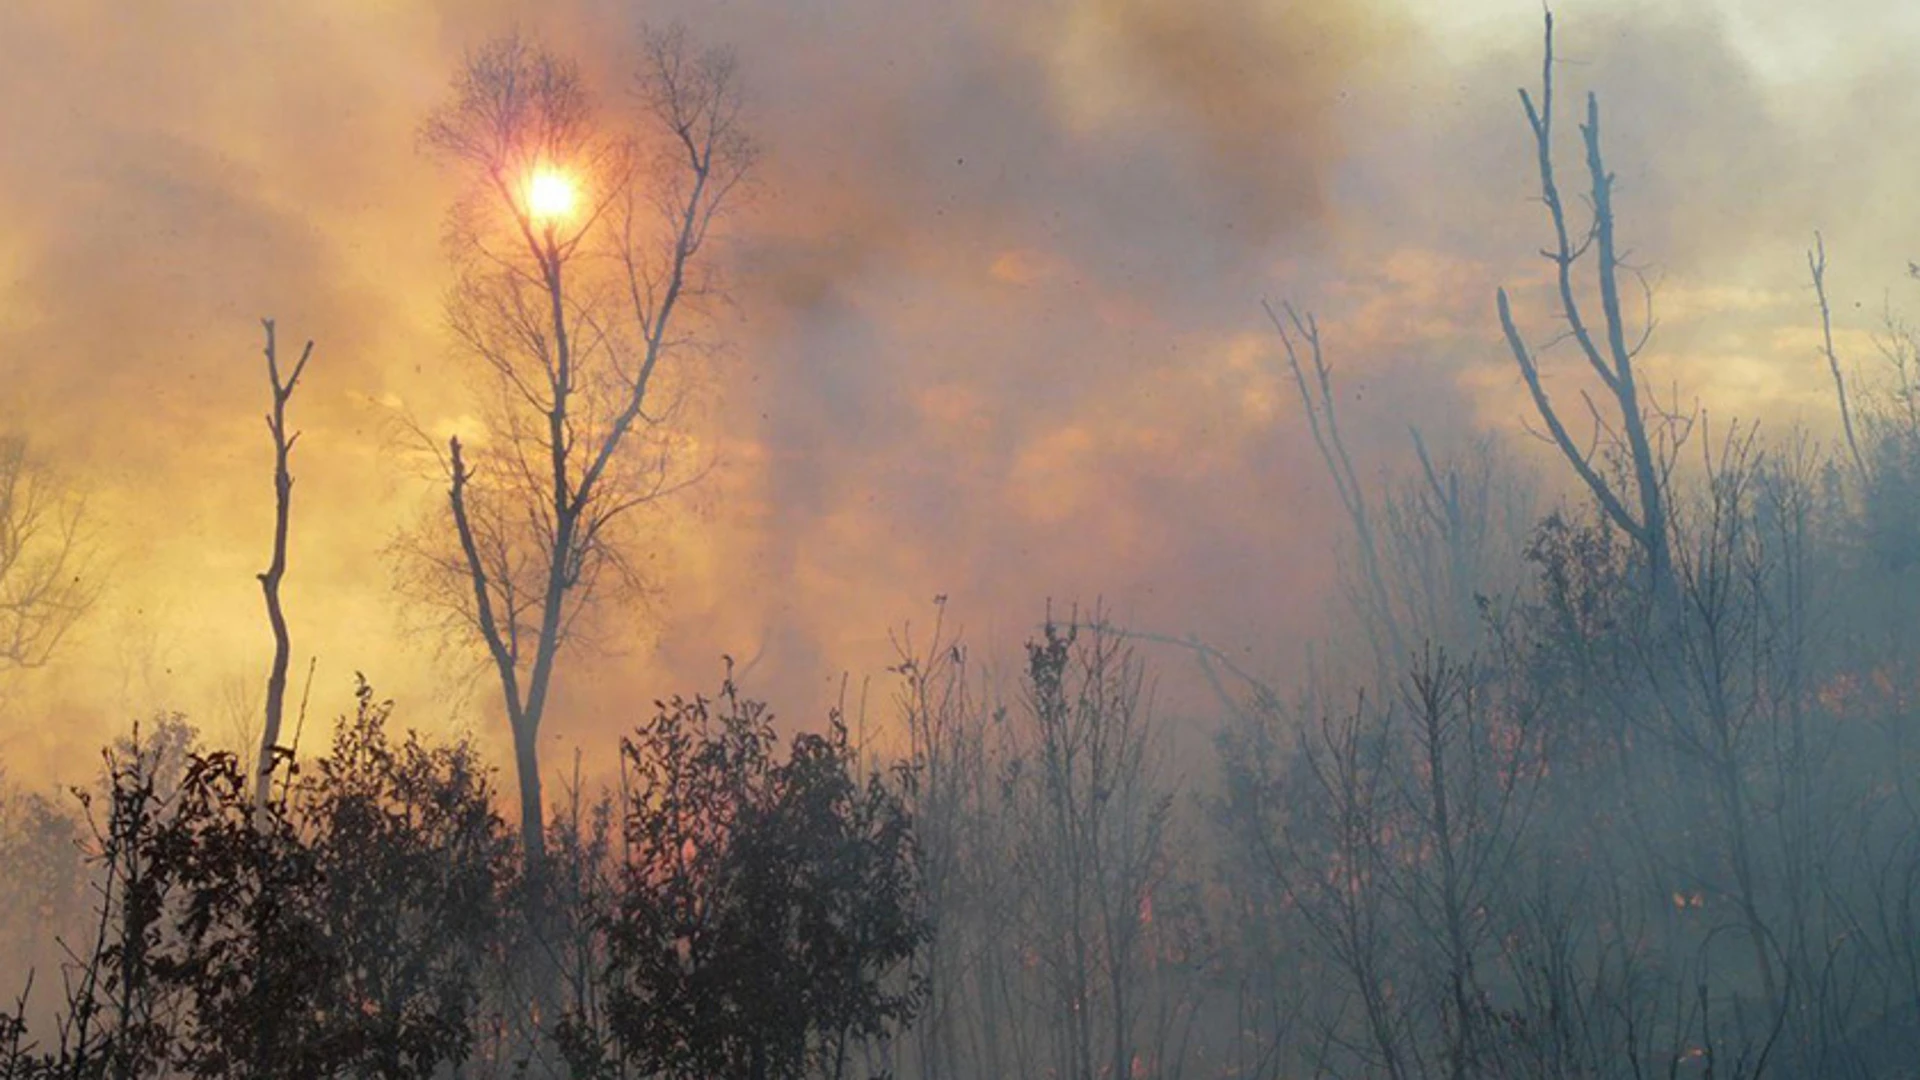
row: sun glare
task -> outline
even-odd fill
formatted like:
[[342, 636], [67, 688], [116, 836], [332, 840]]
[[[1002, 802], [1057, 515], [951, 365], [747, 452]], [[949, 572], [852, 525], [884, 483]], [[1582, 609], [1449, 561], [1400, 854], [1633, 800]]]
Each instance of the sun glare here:
[[529, 180], [527, 191], [527, 204], [530, 215], [537, 220], [551, 221], [568, 217], [574, 212], [578, 193], [572, 179], [559, 171], [544, 168], [535, 172]]

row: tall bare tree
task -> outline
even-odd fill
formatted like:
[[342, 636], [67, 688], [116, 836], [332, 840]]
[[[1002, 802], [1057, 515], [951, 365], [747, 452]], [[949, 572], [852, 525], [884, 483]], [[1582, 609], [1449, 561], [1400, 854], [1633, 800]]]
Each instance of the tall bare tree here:
[[[1542, 201], [1548, 211], [1555, 240], [1543, 254], [1554, 265], [1559, 315], [1567, 326], [1563, 336], [1574, 341], [1610, 403], [1605, 409], [1583, 394], [1592, 429], [1584, 444], [1577, 440], [1543, 384], [1539, 350], [1529, 344], [1515, 320], [1505, 288], [1497, 290], [1497, 309], [1504, 335], [1547, 434], [1611, 522], [1636, 544], [1657, 593], [1670, 599], [1674, 590], [1667, 489], [1674, 457], [1689, 432], [1692, 417], [1660, 410], [1643, 399], [1636, 363], [1653, 330], [1650, 289], [1624, 261], [1617, 240], [1613, 193], [1615, 178], [1604, 163], [1598, 97], [1589, 92], [1585, 120], [1581, 125], [1591, 216], [1576, 236], [1561, 192], [1553, 152], [1554, 86], [1553, 16], [1547, 13], [1540, 99], [1523, 89], [1519, 93], [1534, 140]], [[1642, 281], [1650, 313], [1639, 330], [1630, 330], [1621, 295], [1622, 276]], [[1600, 320], [1596, 326], [1576, 281], [1575, 268], [1590, 253], [1594, 255], [1593, 274], [1599, 296]]]
[[482, 643], [499, 682], [514, 740], [524, 848], [531, 877], [539, 878], [546, 854], [537, 738], [551, 697], [559, 654], [595, 601], [634, 577], [635, 540], [624, 526], [636, 511], [694, 476], [673, 438], [673, 369], [698, 353], [700, 309], [718, 290], [707, 252], [713, 225], [748, 173], [755, 154], [744, 129], [734, 63], [726, 53], [699, 50], [678, 29], [645, 35], [632, 99], [641, 122], [630, 132], [598, 114], [576, 66], [517, 36], [499, 40], [472, 56], [422, 133], [425, 145], [459, 172], [467, 185], [451, 216], [449, 247], [458, 275], [448, 312], [459, 346], [476, 363], [484, 396], [483, 427], [470, 442], [448, 442], [448, 516], [416, 548], [426, 554], [424, 583]]
[[264, 725], [261, 736], [255, 780], [255, 805], [264, 807], [269, 798], [272, 772], [281, 731], [291, 650], [290, 636], [279, 590], [286, 570], [293, 479], [289, 467], [289, 455], [300, 433], [288, 433], [285, 410], [311, 355], [313, 343], [308, 340], [297, 362], [283, 380], [278, 359], [274, 320], [262, 320], [265, 336], [264, 354], [270, 383], [272, 407], [266, 418], [275, 453], [274, 485], [276, 506], [272, 553], [268, 568], [258, 575], [275, 644], [267, 686]]
[[1815, 292], [1820, 314], [1822, 335], [1821, 354], [1827, 361], [1834, 384], [1847, 450], [1858, 475], [1863, 482], [1867, 479], [1868, 467], [1857, 437], [1847, 385], [1840, 360], [1833, 341], [1831, 310], [1826, 284], [1827, 261], [1823, 236], [1815, 231], [1815, 247], [1806, 254], [1809, 274]]

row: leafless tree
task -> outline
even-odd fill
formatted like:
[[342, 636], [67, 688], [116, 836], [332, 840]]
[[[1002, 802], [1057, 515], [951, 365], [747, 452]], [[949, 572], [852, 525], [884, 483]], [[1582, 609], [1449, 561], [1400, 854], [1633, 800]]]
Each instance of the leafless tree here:
[[[1514, 317], [1505, 288], [1497, 290], [1497, 312], [1508, 345], [1550, 439], [1611, 522], [1634, 541], [1657, 593], [1671, 600], [1672, 568], [1667, 493], [1673, 460], [1691, 428], [1691, 415], [1653, 407], [1643, 399], [1636, 362], [1653, 332], [1650, 286], [1625, 262], [1617, 240], [1613, 194], [1615, 178], [1604, 163], [1598, 98], [1589, 92], [1585, 121], [1581, 126], [1592, 218], [1576, 236], [1559, 184], [1553, 153], [1554, 87], [1553, 15], [1546, 13], [1541, 93], [1538, 102], [1525, 88], [1519, 92], [1535, 144], [1541, 194], [1555, 236], [1545, 255], [1554, 266], [1559, 314], [1567, 329], [1554, 340], [1573, 339], [1610, 405], [1603, 409], [1589, 393], [1581, 396], [1591, 420], [1591, 433], [1584, 445], [1577, 440], [1544, 386], [1538, 349], [1529, 344]], [[1638, 332], [1630, 332], [1621, 294], [1622, 276], [1639, 279], [1648, 302], [1648, 316]], [[1574, 269], [1591, 252], [1595, 257], [1593, 272], [1602, 316], [1596, 328], [1579, 293]]]
[[1010, 769], [1025, 747], [1026, 717], [1003, 704], [984, 675], [973, 669], [965, 641], [946, 621], [944, 598], [938, 598], [932, 631], [922, 636], [907, 626], [893, 636], [898, 656], [894, 716], [908, 738], [913, 769], [905, 793], [915, 819], [923, 894], [937, 933], [917, 962], [928, 991], [926, 1006], [913, 1031], [900, 1075], [932, 1080], [980, 1075], [1028, 1075], [1045, 1072], [1055, 1016], [1049, 1009], [1036, 1008], [1036, 956], [1027, 927], [1009, 925], [1008, 913], [1046, 903], [1048, 895], [1012, 857], [1028, 825], [1011, 796], [1024, 771]]
[[1281, 341], [1290, 373], [1317, 448], [1354, 532], [1359, 575], [1357, 606], [1374, 651], [1376, 684], [1384, 686], [1406, 653], [1406, 641], [1383, 573], [1371, 506], [1342, 435], [1332, 385], [1332, 371], [1325, 357], [1319, 325], [1312, 313], [1303, 315], [1288, 303], [1277, 310], [1269, 303], [1262, 304]]
[[1383, 567], [1411, 641], [1421, 641], [1469, 655], [1481, 644], [1486, 628], [1486, 603], [1510, 597], [1519, 591], [1526, 539], [1534, 523], [1534, 492], [1529, 475], [1518, 471], [1492, 440], [1481, 440], [1460, 453], [1436, 458], [1418, 429], [1410, 432], [1420, 475], [1395, 484], [1382, 504]]
[[275, 644], [266, 691], [264, 726], [261, 735], [255, 779], [255, 805], [264, 807], [270, 795], [271, 777], [279, 747], [291, 651], [289, 631], [279, 590], [286, 570], [293, 479], [289, 467], [289, 455], [300, 433], [288, 433], [285, 410], [311, 355], [313, 343], [308, 340], [292, 370], [283, 379], [277, 353], [274, 321], [268, 318], [262, 322], [265, 335], [264, 351], [271, 390], [271, 409], [266, 418], [275, 453], [274, 485], [276, 506], [271, 560], [267, 569], [258, 575]]
[[[1391, 746], [1375, 726], [1376, 712], [1364, 701], [1340, 719], [1328, 716], [1299, 733], [1299, 750], [1290, 777], [1264, 777], [1246, 789], [1255, 801], [1242, 812], [1260, 865], [1273, 876], [1334, 975], [1326, 989], [1340, 1004], [1318, 1023], [1324, 1029], [1323, 1046], [1338, 1047], [1363, 1073], [1402, 1080], [1419, 1074], [1411, 1028], [1412, 1015], [1396, 1001], [1395, 976], [1406, 967], [1404, 936], [1398, 934], [1382, 880], [1391, 867], [1384, 841], [1390, 836]], [[1324, 1058], [1316, 1064], [1321, 1071], [1342, 1076], [1337, 1065]]]
[[1402, 695], [1409, 729], [1404, 737], [1408, 766], [1394, 784], [1405, 835], [1418, 838], [1417, 855], [1394, 863], [1383, 882], [1405, 907], [1422, 948], [1432, 994], [1440, 1000], [1444, 1074], [1453, 1080], [1477, 1075], [1496, 1054], [1491, 1044], [1484, 967], [1493, 942], [1503, 936], [1507, 891], [1542, 769], [1537, 751], [1537, 718], [1529, 702], [1487, 702], [1492, 693], [1472, 668], [1453, 663], [1442, 651], [1429, 651], [1415, 664]]
[[[984, 726], [970, 697], [964, 644], [946, 628], [944, 598], [939, 598], [931, 633], [919, 639], [909, 625], [892, 637], [898, 658], [891, 670], [898, 679], [894, 712], [906, 730], [912, 767], [906, 795], [919, 833], [918, 855], [923, 893], [941, 928], [918, 959], [929, 992], [922, 1015], [911, 1036], [914, 1074], [927, 1080], [961, 1075], [964, 1043], [970, 1026], [967, 971], [980, 965], [974, 933], [982, 921], [973, 902], [978, 890], [970, 888], [967, 843], [977, 808], [974, 796], [987, 769]], [[963, 1059], [978, 1062], [977, 1047]]]
[[[1510, 592], [1517, 583], [1503, 572], [1502, 563], [1515, 563], [1531, 521], [1531, 490], [1486, 441], [1459, 456], [1435, 457], [1417, 427], [1409, 432], [1420, 471], [1416, 479], [1382, 484], [1379, 495], [1370, 495], [1354, 463], [1341, 428], [1333, 368], [1326, 355], [1321, 328], [1313, 313], [1265, 303], [1264, 308], [1281, 341], [1290, 376], [1316, 446], [1353, 532], [1354, 558], [1348, 592], [1373, 654], [1375, 687], [1387, 694], [1397, 673], [1423, 641], [1470, 650], [1480, 634], [1480, 600]], [[1210, 658], [1195, 649], [1203, 664]]]
[[517, 36], [497, 41], [471, 57], [422, 134], [425, 145], [457, 170], [467, 186], [450, 219], [449, 246], [458, 274], [448, 313], [457, 341], [479, 370], [485, 422], [469, 441], [448, 440], [448, 514], [406, 548], [420, 555], [418, 583], [479, 640], [498, 679], [516, 750], [523, 844], [531, 878], [539, 880], [545, 849], [538, 737], [551, 696], [558, 658], [593, 603], [636, 576], [637, 542], [626, 527], [634, 511], [693, 479], [683, 441], [669, 423], [678, 396], [668, 386], [699, 353], [701, 309], [718, 294], [708, 246], [717, 220], [747, 175], [755, 154], [744, 129], [735, 67], [727, 53], [699, 50], [681, 31], [645, 35], [633, 97], [643, 123], [630, 134], [597, 113], [576, 67]]
[[92, 579], [93, 551], [88, 542], [86, 502], [50, 467], [32, 455], [24, 437], [0, 436], [0, 668], [38, 667], [48, 661], [97, 596], [97, 583]]
[[1821, 320], [1822, 354], [1827, 361], [1833, 381], [1847, 449], [1858, 474], [1863, 481], [1867, 478], [1867, 464], [1856, 436], [1853, 414], [1846, 382], [1833, 340], [1831, 310], [1826, 284], [1827, 261], [1823, 237], [1816, 231], [1814, 248], [1807, 253], [1809, 275], [1815, 292]]
[[1006, 763], [1007, 802], [1013, 815], [1012, 858], [1026, 888], [1024, 916], [1038, 970], [1037, 1003], [1050, 1010], [1054, 1073], [1079, 1080], [1128, 1075], [1142, 1066], [1161, 1076], [1177, 1073], [1183, 1063], [1177, 1029], [1144, 1020], [1168, 988], [1156, 969], [1155, 908], [1165, 904], [1174, 848], [1173, 798], [1164, 774], [1162, 735], [1144, 687], [1144, 667], [1097, 610], [1086, 632], [1050, 620], [1031, 644], [1017, 751]]

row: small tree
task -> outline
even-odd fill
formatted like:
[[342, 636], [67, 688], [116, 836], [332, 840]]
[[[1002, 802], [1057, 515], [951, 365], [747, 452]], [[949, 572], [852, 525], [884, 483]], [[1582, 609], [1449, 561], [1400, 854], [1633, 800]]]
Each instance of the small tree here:
[[493, 786], [469, 747], [394, 741], [385, 732], [389, 709], [362, 683], [356, 715], [343, 721], [331, 751], [309, 775], [285, 767], [268, 803], [258, 804], [248, 755], [193, 752], [193, 731], [175, 719], [108, 752], [103, 798], [82, 794], [93, 826], [94, 922], [64, 971], [66, 995], [43, 1050], [27, 1043], [23, 999], [11, 1018], [0, 1017], [0, 1079], [93, 1080], [183, 1076], [259, 1078], [333, 1076], [425, 1080], [465, 1063], [473, 1048], [484, 958], [498, 938], [498, 910], [511, 842], [493, 807]]
[[329, 993], [345, 972], [344, 960], [329, 944], [321, 910], [325, 879], [312, 850], [302, 842], [284, 799], [256, 808], [252, 772], [237, 755], [223, 752], [192, 757], [173, 805], [143, 857], [166, 874], [175, 894], [152, 960], [155, 980], [176, 994], [189, 1019], [171, 1045], [173, 1064], [186, 1075], [206, 1078], [241, 1075], [262, 1078], [326, 1075], [341, 1062], [343, 1008]]
[[606, 1031], [594, 1031], [574, 1017], [561, 1036], [570, 1062], [581, 1075], [604, 1076], [625, 1065], [645, 1075], [786, 1080], [812, 1075], [843, 1077], [860, 1045], [886, 1039], [913, 1019], [923, 998], [920, 984], [895, 980], [928, 938], [913, 855], [913, 823], [899, 797], [876, 773], [863, 780], [845, 725], [834, 716], [825, 735], [798, 735], [783, 762], [764, 706], [739, 698], [729, 680], [716, 700], [675, 698], [622, 745], [622, 758], [633, 794], [625, 817], [626, 879], [607, 933]]
[[1097, 611], [1088, 625], [1047, 621], [1027, 649], [1022, 722], [1015, 754], [1004, 764], [1006, 800], [1013, 818], [1010, 854], [1024, 887], [1023, 929], [1041, 974], [1038, 996], [1051, 1013], [1055, 1074], [1077, 1080], [1129, 1075], [1140, 1061], [1155, 1058], [1140, 1018], [1156, 992], [1151, 921], [1172, 865], [1173, 798], [1163, 775], [1164, 740], [1145, 687], [1145, 666]]
[[344, 1042], [358, 1075], [399, 1078], [436, 1076], [443, 1065], [465, 1062], [474, 1048], [474, 1022], [480, 1007], [484, 964], [503, 929], [501, 903], [511, 836], [496, 813], [493, 775], [466, 742], [436, 745], [411, 732], [399, 739], [388, 731], [392, 708], [362, 680], [356, 690], [357, 708], [336, 733], [331, 752], [301, 781], [295, 813], [325, 884], [319, 907], [330, 948], [344, 959], [338, 986], [331, 991], [352, 1026]]

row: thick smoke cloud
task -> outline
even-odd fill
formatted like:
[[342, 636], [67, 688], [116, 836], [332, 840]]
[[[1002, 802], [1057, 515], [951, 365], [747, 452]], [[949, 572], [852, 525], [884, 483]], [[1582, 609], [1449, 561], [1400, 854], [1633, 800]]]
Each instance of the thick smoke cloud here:
[[[61, 667], [15, 683], [0, 754], [81, 769], [101, 735], [156, 707], [188, 708], [217, 736], [250, 709], [267, 649], [253, 576], [264, 559], [270, 511], [257, 316], [320, 344], [301, 399], [294, 565], [287, 589], [298, 649], [320, 655], [315, 713], [336, 712], [356, 668], [399, 697], [410, 722], [496, 728], [489, 695], [399, 617], [383, 548], [433, 493], [389, 437], [397, 410], [445, 430], [468, 410], [440, 325], [442, 176], [415, 150], [414, 131], [465, 50], [516, 24], [581, 57], [616, 114], [637, 20], [683, 18], [700, 37], [738, 49], [766, 154], [760, 182], [725, 241], [737, 299], [701, 423], [722, 468], [659, 529], [660, 601], [584, 665], [554, 716], [561, 742], [626, 723], [637, 701], [710, 683], [722, 651], [754, 663], [751, 679], [801, 714], [886, 658], [886, 631], [944, 593], [985, 646], [1018, 644], [1047, 596], [1109, 599], [1123, 620], [1245, 648], [1252, 667], [1284, 672], [1323, 624], [1341, 528], [1257, 301], [1286, 295], [1322, 312], [1352, 433], [1370, 479], [1399, 467], [1410, 423], [1444, 446], [1488, 429], [1513, 438], [1518, 395], [1491, 317], [1492, 288], [1507, 281], [1544, 340], [1540, 218], [1514, 88], [1538, 77], [1538, 6], [1485, 3], [1437, 19], [1422, 6], [1155, 0], [671, 3], [248, 4], [211, 0], [129, 5], [90, 1], [0, 10], [0, 410], [93, 492], [113, 575], [101, 606]], [[1915, 35], [1863, 1], [1810, 28], [1781, 4], [1563, 6], [1563, 107], [1599, 89], [1629, 237], [1659, 286], [1658, 371], [1719, 409], [1827, 425], [1799, 253], [1815, 227], [1827, 230], [1847, 347], [1862, 360], [1882, 288], [1902, 289], [1911, 103], [1892, 43]]]

